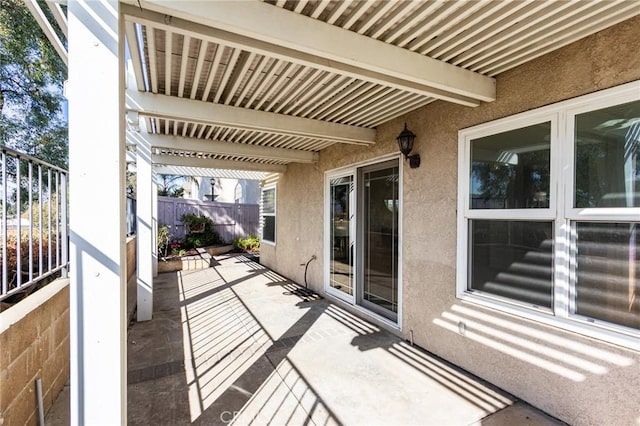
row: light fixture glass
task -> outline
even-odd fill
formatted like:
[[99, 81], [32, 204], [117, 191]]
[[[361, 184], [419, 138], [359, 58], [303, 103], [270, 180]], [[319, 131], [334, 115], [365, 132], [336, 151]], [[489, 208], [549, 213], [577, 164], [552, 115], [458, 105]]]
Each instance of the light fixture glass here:
[[420, 157], [418, 154], [410, 155], [413, 148], [414, 142], [416, 135], [411, 131], [407, 127], [406, 122], [404, 128], [401, 132], [396, 139], [401, 153], [402, 153], [406, 160], [408, 160], [411, 168], [415, 168], [419, 167], [420, 163]]

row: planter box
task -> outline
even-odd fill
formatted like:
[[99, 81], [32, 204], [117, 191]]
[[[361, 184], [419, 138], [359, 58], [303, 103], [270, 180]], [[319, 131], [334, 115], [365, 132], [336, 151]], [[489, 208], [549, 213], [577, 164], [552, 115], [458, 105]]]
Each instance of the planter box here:
[[158, 273], [163, 273], [170, 272], [179, 271], [183, 269], [183, 263], [182, 259], [174, 259], [170, 260], [158, 260]]
[[230, 245], [214, 246], [207, 247], [204, 249], [208, 252], [207, 253], [213, 256], [224, 254], [229, 252], [233, 250], [233, 245], [229, 244]]
[[186, 270], [196, 270], [209, 268], [211, 266], [212, 256], [214, 256], [227, 253], [233, 249], [233, 245], [226, 245], [222, 246], [214, 246], [198, 249], [201, 253], [198, 255], [185, 256], [179, 259], [161, 260], [158, 261], [158, 273], [172, 272]]

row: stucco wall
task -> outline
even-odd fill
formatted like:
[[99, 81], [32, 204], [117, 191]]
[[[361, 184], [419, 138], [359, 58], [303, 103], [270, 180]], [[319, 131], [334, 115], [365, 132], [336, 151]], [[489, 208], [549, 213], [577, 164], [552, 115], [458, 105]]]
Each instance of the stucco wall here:
[[286, 174], [281, 175], [277, 182], [276, 201], [276, 244], [261, 243], [260, 262], [277, 271], [282, 275], [304, 285], [304, 265], [314, 254], [317, 258], [310, 263], [307, 273], [309, 287], [317, 291], [321, 290], [322, 256], [322, 238], [323, 233], [322, 224], [323, 212], [322, 205], [323, 191], [322, 183], [323, 173], [318, 165], [290, 164]]
[[36, 378], [42, 379], [43, 403], [45, 413], [51, 406], [69, 378], [69, 280], [58, 279], [0, 314], [0, 425], [38, 425], [38, 417], [36, 393]]
[[[323, 180], [325, 171], [397, 151], [395, 139], [405, 121], [417, 135], [415, 151], [421, 154], [422, 164], [419, 169], [404, 168], [403, 287], [403, 333], [406, 338], [412, 330], [417, 344], [455, 363], [557, 417], [572, 424], [640, 424], [640, 353], [457, 300], [455, 293], [457, 177], [457, 137], [460, 129], [631, 81], [640, 79], [640, 18], [634, 18], [500, 75], [497, 79], [497, 100], [474, 109], [441, 102], [437, 102], [378, 127], [378, 143], [373, 147], [334, 146], [323, 151], [317, 165], [291, 165], [278, 183], [277, 216], [277, 246], [263, 248], [260, 259], [264, 264], [301, 283], [304, 270], [300, 265], [313, 253], [319, 257], [309, 268], [309, 282], [314, 289], [322, 290]], [[466, 337], [437, 325], [437, 320], [462, 314], [470, 318]]]

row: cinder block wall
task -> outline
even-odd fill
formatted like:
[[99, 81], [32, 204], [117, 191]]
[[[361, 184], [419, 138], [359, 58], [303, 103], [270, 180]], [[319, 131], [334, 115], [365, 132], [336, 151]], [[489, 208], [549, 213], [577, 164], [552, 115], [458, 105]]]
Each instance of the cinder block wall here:
[[137, 302], [137, 280], [136, 276], [137, 260], [137, 250], [136, 235], [127, 238], [126, 245], [126, 265], [127, 287], [127, 318], [129, 322], [133, 319]]
[[0, 425], [38, 425], [36, 386], [36, 378], [42, 378], [43, 400], [45, 413], [51, 406], [69, 378], [69, 281], [61, 279], [53, 282], [0, 314]]
[[131, 277], [135, 274], [136, 270], [136, 235], [128, 237], [126, 244], [126, 261], [127, 281], [131, 280]]

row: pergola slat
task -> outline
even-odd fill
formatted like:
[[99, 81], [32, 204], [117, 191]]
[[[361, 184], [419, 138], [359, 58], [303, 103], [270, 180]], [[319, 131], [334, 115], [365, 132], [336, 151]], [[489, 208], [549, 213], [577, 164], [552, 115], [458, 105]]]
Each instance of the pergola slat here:
[[274, 93], [282, 88], [282, 86], [286, 83], [287, 79], [293, 71], [295, 69], [295, 65], [292, 63], [285, 63], [281, 69], [279, 73], [274, 79], [274, 80], [269, 86], [266, 91], [262, 94], [261, 98], [255, 106], [255, 109], [261, 110], [263, 105], [267, 102]]
[[240, 55], [241, 51], [240, 49], [233, 49], [229, 60], [225, 67], [222, 77], [214, 96], [213, 102], [218, 103], [225, 89], [226, 85], [229, 80]]
[[293, 65], [290, 75], [285, 81], [281, 82], [280, 85], [273, 95], [272, 99], [269, 103], [264, 109], [266, 111], [271, 111], [274, 107], [278, 105], [282, 99], [286, 97], [286, 101], [284, 102], [289, 102], [293, 100], [291, 93], [293, 91], [292, 86], [295, 86], [296, 82], [300, 80], [300, 76], [303, 74], [305, 67], [297, 65]]
[[342, 15], [345, 10], [352, 4], [352, 0], [344, 0], [340, 2], [339, 1], [339, 6], [335, 8], [334, 9], [330, 14], [326, 22], [329, 24], [334, 24]]
[[[155, 40], [155, 32], [153, 27], [146, 26], [146, 36], [148, 47], [149, 62], [148, 64], [150, 72], [150, 77], [151, 93], [158, 93], [159, 89], [158, 84], [158, 79], [157, 62]], [[140, 85], [139, 88], [143, 88]]]
[[285, 66], [278, 60], [274, 60], [269, 67], [264, 76], [259, 76], [260, 78], [252, 94], [249, 99], [245, 105], [245, 108], [251, 108], [251, 107], [259, 96], [263, 91], [268, 82], [272, 80], [273, 77], [281, 66]]
[[382, 99], [394, 90], [393, 88], [375, 87], [366, 94], [362, 96], [358, 99], [353, 101], [348, 105], [343, 106], [332, 115], [328, 116], [328, 120], [336, 122], [348, 122], [359, 112], [366, 109], [371, 105], [376, 105], [382, 103]]
[[233, 98], [250, 66], [255, 58], [255, 54], [251, 52], [243, 52], [236, 66], [237, 66], [238, 70], [233, 73], [230, 84], [229, 88], [225, 97], [224, 104], [229, 105]]
[[190, 99], [195, 99], [199, 88], [203, 68], [205, 59], [209, 44], [206, 40], [201, 42], [196, 65], [194, 73], [194, 77], [190, 94]]
[[186, 74], [189, 57], [189, 52], [190, 42], [191, 38], [186, 34], [183, 39], [183, 44], [182, 49], [180, 70], [179, 79], [178, 96], [183, 98], [184, 94], [184, 89], [186, 81]]
[[461, 2], [446, 2], [442, 0], [437, 0], [435, 1], [425, 3], [412, 13], [409, 18], [404, 21], [394, 29], [387, 33], [383, 40], [387, 43], [392, 43], [398, 39], [409, 28], [414, 28], [419, 23], [427, 17], [429, 17], [429, 26], [432, 26], [436, 23], [432, 20], [441, 20], [445, 15], [447, 8], [455, 7], [455, 3], [463, 3]]
[[449, 47], [453, 48], [463, 43], [475, 34], [499, 19], [500, 14], [500, 10], [504, 9], [508, 10], [523, 7], [526, 3], [513, 3], [493, 1], [489, 1], [489, 4], [480, 11], [464, 20], [455, 27], [441, 33], [437, 32], [437, 38], [434, 33], [427, 33], [407, 45], [410, 50], [415, 51], [437, 58], [436, 54], [432, 53], [435, 49], [441, 48], [446, 49]]
[[171, 95], [171, 84], [172, 52], [172, 48], [173, 33], [169, 31], [165, 31], [165, 52], [164, 56], [165, 62], [164, 70], [165, 74], [165, 95]]
[[209, 70], [209, 73], [205, 87], [202, 97], [202, 101], [207, 101], [209, 97], [210, 92], [213, 85], [217, 70], [222, 58], [223, 53], [226, 48], [225, 46], [218, 44], [215, 52], [213, 61]]
[[612, 12], [605, 13], [593, 22], [587, 27], [580, 30], [565, 31], [560, 38], [555, 41], [549, 41], [541, 43], [535, 43], [528, 52], [522, 52], [509, 57], [509, 62], [497, 64], [493, 67], [486, 68], [486, 74], [496, 75], [507, 70], [557, 49], [560, 47], [573, 42], [611, 26], [628, 19], [627, 11], [640, 9], [640, 3], [633, 3], [627, 3], [627, 7], [621, 7]]
[[416, 7], [416, 4], [411, 2], [398, 2], [398, 7], [389, 15], [384, 18], [386, 19], [380, 19], [380, 22], [374, 26], [369, 36], [375, 39], [379, 38], [390, 28], [410, 13], [410, 9]]
[[251, 76], [245, 84], [237, 98], [234, 106], [241, 106], [242, 102], [246, 97], [249, 91], [259, 77], [262, 71], [267, 64], [269, 60], [264, 56], [260, 55], [257, 63], [253, 71]]
[[[562, 21], [571, 21], [573, 16], [577, 14], [581, 11], [589, 7], [589, 4], [579, 1], [560, 3], [553, 8], [542, 10], [519, 22], [517, 27], [511, 32], [497, 34], [484, 41], [479, 51], [467, 52], [455, 59], [469, 67], [476, 64], [486, 58], [491, 56], [497, 51], [501, 51], [509, 47], [520, 43], [526, 38], [534, 34], [545, 34], [547, 29], [553, 25], [561, 25]], [[578, 7], [573, 10], [565, 10], [573, 5]], [[518, 34], [524, 34], [519, 37]]]

